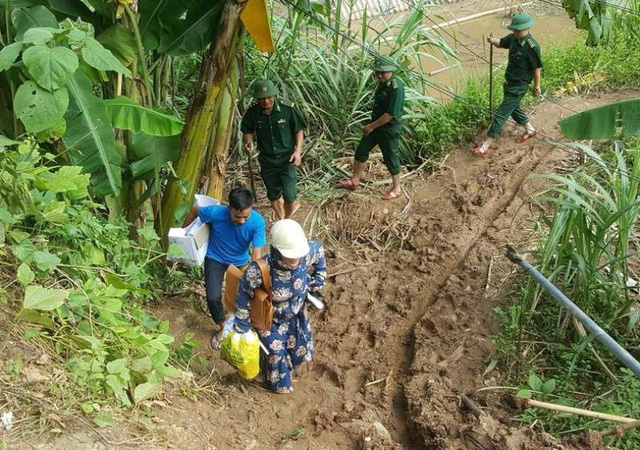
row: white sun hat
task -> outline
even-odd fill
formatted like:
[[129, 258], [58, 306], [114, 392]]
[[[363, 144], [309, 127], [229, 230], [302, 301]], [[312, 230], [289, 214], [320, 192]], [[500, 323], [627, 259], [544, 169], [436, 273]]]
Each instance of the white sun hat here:
[[285, 258], [301, 258], [307, 255], [310, 250], [306, 236], [300, 224], [294, 220], [290, 219], [282, 219], [273, 224], [270, 234], [271, 239], [271, 243]]

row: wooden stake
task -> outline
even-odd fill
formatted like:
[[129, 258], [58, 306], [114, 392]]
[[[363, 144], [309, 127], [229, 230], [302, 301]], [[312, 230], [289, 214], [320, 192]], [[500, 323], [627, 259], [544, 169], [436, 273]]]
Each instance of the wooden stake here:
[[527, 406], [551, 410], [600, 419], [621, 423], [629, 424], [639, 422], [636, 419], [604, 413], [571, 407], [528, 399], [524, 402]]

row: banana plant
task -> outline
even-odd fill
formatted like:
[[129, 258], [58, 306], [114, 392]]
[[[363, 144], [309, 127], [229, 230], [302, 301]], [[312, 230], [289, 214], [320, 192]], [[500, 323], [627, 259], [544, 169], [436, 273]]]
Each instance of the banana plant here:
[[574, 19], [577, 29], [587, 30], [588, 34], [586, 45], [591, 46], [596, 46], [602, 43], [606, 44], [615, 36], [614, 19], [611, 8], [604, 1], [596, 0], [563, 0], [562, 4], [571, 19]]
[[616, 102], [575, 114], [564, 119], [559, 122], [563, 136], [568, 139], [577, 140], [608, 140], [640, 134], [640, 99], [630, 99]]

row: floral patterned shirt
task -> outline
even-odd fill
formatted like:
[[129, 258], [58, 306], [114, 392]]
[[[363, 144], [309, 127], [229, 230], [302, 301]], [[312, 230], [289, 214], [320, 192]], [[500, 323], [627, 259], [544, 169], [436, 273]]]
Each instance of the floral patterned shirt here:
[[[319, 242], [309, 241], [310, 252], [294, 270], [282, 265], [280, 253], [272, 247], [270, 253], [265, 259], [270, 270], [272, 282], [272, 299], [274, 308], [273, 322], [277, 324], [282, 323], [296, 316], [304, 308], [307, 292], [314, 292], [323, 287], [327, 274], [327, 269], [323, 245]], [[235, 321], [235, 331], [243, 333], [250, 330], [250, 303], [256, 289], [262, 285], [262, 274], [258, 264], [253, 261], [242, 278], [236, 300]]]

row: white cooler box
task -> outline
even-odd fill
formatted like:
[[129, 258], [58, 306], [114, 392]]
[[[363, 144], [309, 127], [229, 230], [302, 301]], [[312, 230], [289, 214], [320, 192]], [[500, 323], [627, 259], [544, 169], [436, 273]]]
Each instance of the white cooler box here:
[[[180, 257], [167, 255], [167, 260], [197, 266], [202, 266], [207, 252], [210, 230], [209, 225], [204, 223], [197, 217], [190, 225], [185, 228], [170, 228], [168, 235], [168, 241], [169, 245], [174, 244], [178, 245], [187, 254]], [[203, 195], [195, 195], [196, 199], [195, 203], [200, 207], [210, 206], [220, 204], [216, 199]]]

